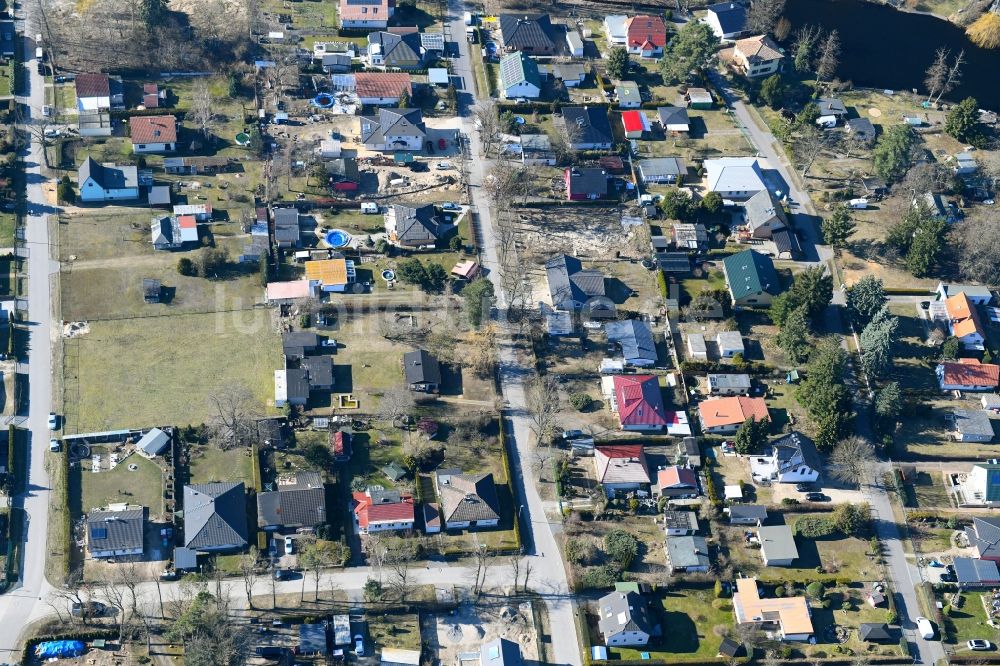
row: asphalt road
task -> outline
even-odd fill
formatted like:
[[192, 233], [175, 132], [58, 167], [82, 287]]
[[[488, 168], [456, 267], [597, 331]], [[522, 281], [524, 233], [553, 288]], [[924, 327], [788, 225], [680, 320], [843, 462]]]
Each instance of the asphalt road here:
[[[44, 463], [50, 433], [47, 426], [47, 416], [52, 406], [52, 341], [53, 327], [50, 292], [53, 276], [59, 272], [58, 262], [51, 259], [48, 213], [56, 211], [47, 203], [42, 187], [45, 178], [42, 174], [43, 157], [41, 144], [33, 138], [29, 146], [23, 153], [27, 180], [26, 244], [29, 254], [27, 265], [28, 278], [29, 383], [27, 424], [29, 431], [28, 491], [12, 499], [12, 507], [24, 508], [28, 522], [27, 538], [23, 550], [20, 582], [0, 598], [0, 660], [15, 663], [17, 656], [11, 652], [25, 623], [52, 611], [42, 600], [52, 589], [44, 577], [44, 564], [47, 558], [46, 537], [50, 496], [48, 475]], [[29, 89], [27, 97], [17, 97], [17, 102], [26, 105], [31, 118], [39, 118], [44, 100], [44, 80], [37, 72], [33, 41], [25, 37], [22, 42]]]

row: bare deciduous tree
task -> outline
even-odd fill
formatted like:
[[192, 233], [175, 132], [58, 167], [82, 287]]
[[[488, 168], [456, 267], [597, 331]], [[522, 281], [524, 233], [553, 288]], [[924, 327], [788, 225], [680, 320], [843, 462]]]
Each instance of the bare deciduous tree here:
[[795, 138], [793, 144], [793, 152], [796, 162], [799, 166], [803, 177], [807, 176], [816, 159], [820, 156], [826, 146], [825, 134], [813, 126], [802, 127]]
[[938, 93], [944, 89], [947, 81], [949, 68], [948, 61], [950, 53], [948, 49], [941, 47], [936, 50], [934, 60], [928, 69], [926, 70], [924, 82], [928, 92], [927, 101], [931, 101]]
[[478, 107], [475, 113], [476, 124], [479, 132], [484, 155], [488, 157], [492, 151], [499, 146], [501, 136], [500, 127], [499, 113], [495, 103], [490, 101], [482, 104]]
[[844, 483], [861, 486], [868, 477], [876, 461], [875, 451], [872, 443], [858, 436], [852, 436], [836, 444], [829, 457], [827, 467], [832, 477]]
[[206, 140], [210, 135], [210, 128], [214, 120], [214, 101], [208, 83], [205, 78], [197, 78], [192, 85], [192, 100], [190, 109], [187, 116], [198, 128]]
[[777, 24], [785, 7], [785, 0], [754, 0], [747, 12], [746, 19], [746, 29], [755, 34], [770, 34]]
[[839, 61], [841, 48], [839, 33], [835, 28], [826, 37], [821, 43], [817, 60], [816, 67], [817, 83], [824, 81], [828, 81], [833, 78], [839, 65]]
[[239, 561], [239, 569], [243, 582], [248, 605], [250, 609], [254, 609], [253, 600], [253, 589], [257, 581], [257, 573], [256, 568], [258, 564], [259, 552], [255, 546], [251, 546], [248, 551], [240, 556]]
[[209, 401], [214, 413], [214, 436], [220, 447], [224, 449], [249, 444], [257, 434], [256, 424], [261, 415], [260, 405], [246, 386], [239, 384], [233, 384], [221, 388], [209, 396]]
[[385, 390], [379, 399], [378, 407], [375, 413], [377, 419], [394, 423], [411, 412], [415, 405], [415, 401], [412, 393], [406, 387], [400, 386]]
[[558, 383], [553, 376], [545, 374], [534, 377], [526, 386], [529, 417], [532, 424], [532, 429], [537, 439], [537, 443], [542, 446], [549, 444], [554, 434], [555, 424], [555, 419], [559, 411], [559, 398]]

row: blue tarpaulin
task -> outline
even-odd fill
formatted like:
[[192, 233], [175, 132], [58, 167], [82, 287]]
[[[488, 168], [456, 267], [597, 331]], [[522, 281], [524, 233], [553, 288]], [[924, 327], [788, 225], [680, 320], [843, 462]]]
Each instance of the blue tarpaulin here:
[[65, 640], [63, 641], [50, 641], [39, 643], [36, 647], [36, 656], [44, 659], [53, 658], [74, 657], [83, 654], [85, 650], [85, 644], [80, 641]]

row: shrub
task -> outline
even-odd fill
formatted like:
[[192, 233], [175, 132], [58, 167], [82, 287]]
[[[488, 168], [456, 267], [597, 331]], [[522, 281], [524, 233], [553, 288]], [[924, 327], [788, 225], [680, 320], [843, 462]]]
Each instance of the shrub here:
[[802, 537], [815, 538], [827, 536], [837, 531], [837, 527], [833, 520], [825, 517], [813, 516], [803, 516], [796, 520], [794, 527], [794, 533]]
[[604, 539], [605, 550], [610, 557], [624, 569], [628, 568], [638, 553], [638, 541], [634, 536], [623, 530], [619, 529], [615, 529], [608, 533]]
[[774, 589], [774, 593], [776, 597], [784, 597], [786, 593], [785, 589], [783, 586], [779, 585]]
[[714, 608], [721, 611], [726, 612], [732, 611], [733, 606], [729, 600], [725, 599], [714, 599], [712, 602], [713, 609]]
[[801, 503], [798, 499], [786, 497], [781, 500], [781, 504], [785, 506], [791, 506], [798, 505]]
[[716, 579], [714, 587], [714, 596], [718, 599], [723, 598], [724, 594], [724, 590], [721, 579]]
[[194, 277], [197, 276], [197, 269], [193, 261], [187, 257], [183, 257], [178, 260], [177, 266], [177, 270], [179, 274], [190, 277]]
[[619, 577], [620, 573], [618, 569], [611, 565], [604, 565], [604, 566], [588, 569], [581, 578], [580, 584], [583, 589], [603, 589], [613, 587]]
[[824, 587], [822, 583], [818, 581], [814, 581], [806, 587], [806, 591], [807, 595], [813, 598], [817, 599], [822, 597], [824, 592]]
[[581, 393], [574, 393], [570, 398], [570, 402], [574, 409], [578, 411], [584, 411], [590, 408], [593, 402], [593, 400], [589, 394], [580, 392]]
[[456, 235], [451, 238], [449, 242], [449, 248], [454, 251], [461, 251], [464, 247], [463, 239], [459, 236]]

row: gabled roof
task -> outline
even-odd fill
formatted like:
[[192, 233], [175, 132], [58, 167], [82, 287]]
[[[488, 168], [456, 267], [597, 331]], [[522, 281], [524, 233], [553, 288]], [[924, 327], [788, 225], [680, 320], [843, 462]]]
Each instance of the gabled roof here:
[[495, 520], [499, 519], [500, 507], [494, 479], [492, 473], [473, 475], [462, 474], [457, 470], [442, 470], [437, 473], [437, 486], [445, 522], [450, 523]]
[[850, 118], [845, 122], [845, 126], [852, 132], [863, 134], [875, 134], [875, 127], [868, 118]]
[[980, 558], [989, 558], [1000, 557], [1000, 518], [984, 517], [973, 517], [973, 524], [965, 530], [970, 543], [976, 550]]
[[803, 434], [798, 432], [791, 432], [771, 442], [772, 455], [776, 457], [779, 464], [779, 469], [784, 469], [791, 460], [800, 457], [804, 463], [813, 470], [820, 471], [822, 464], [814, 442]]
[[744, 55], [748, 60], [769, 61], [783, 58], [784, 57], [778, 45], [768, 35], [760, 35], [736, 41], [735, 46], [736, 50]]
[[258, 519], [260, 527], [312, 527], [327, 521], [324, 487], [321, 476], [315, 472], [300, 472], [290, 477], [278, 479], [276, 490], [257, 493]]
[[425, 350], [420, 349], [403, 354], [403, 360], [405, 377], [408, 384], [421, 384], [425, 383], [436, 384], [441, 384], [441, 376], [440, 365], [437, 359]]
[[1000, 365], [982, 363], [976, 358], [962, 358], [955, 361], [946, 361], [939, 364], [937, 371], [943, 385], [975, 386], [988, 388], [995, 387], [1000, 383]]
[[131, 165], [100, 164], [88, 156], [80, 166], [78, 172], [78, 182], [81, 186], [89, 178], [104, 190], [136, 188], [138, 184], [137, 166]]
[[285, 356], [295, 358], [301, 358], [306, 352], [315, 350], [319, 344], [319, 340], [318, 336], [315, 332], [307, 331], [289, 331], [282, 334], [282, 342], [283, 352]]
[[331, 356], [311, 356], [302, 359], [301, 363], [301, 367], [307, 371], [310, 387], [328, 387], [333, 385], [333, 365]]
[[970, 301], [965, 292], [960, 292], [946, 299], [945, 304], [948, 316], [952, 323], [952, 330], [954, 335], [960, 338], [977, 333], [985, 338], [985, 330], [983, 326], [976, 305]]
[[952, 411], [954, 423], [956, 430], [963, 435], [969, 435], [986, 436], [990, 438], [994, 437], [994, 431], [992, 423], [985, 411], [978, 410], [954, 409]]
[[403, 35], [380, 31], [368, 34], [368, 53], [369, 57], [380, 55], [386, 64], [408, 63], [414, 61], [418, 63], [421, 61], [421, 41], [419, 33], [412, 33]]
[[339, 0], [339, 8], [338, 15], [341, 21], [380, 20], [389, 20], [389, 10], [395, 6], [394, 0]]
[[621, 113], [623, 126], [626, 132], [641, 132], [646, 130], [648, 126], [645, 116], [642, 111], [636, 110], [632, 110]]
[[420, 206], [412, 206], [394, 203], [386, 214], [395, 227], [393, 240], [401, 245], [419, 246], [432, 244], [441, 236], [441, 225], [435, 207], [431, 204]]
[[730, 520], [739, 520], [754, 519], [762, 522], [767, 519], [767, 511], [766, 507], [762, 505], [744, 504], [736, 504], [726, 509], [730, 517]]
[[596, 107], [567, 106], [562, 109], [564, 121], [573, 134], [574, 144], [590, 144], [613, 143], [614, 139], [611, 125], [605, 108]]
[[132, 550], [143, 547], [144, 541], [144, 528], [146, 517], [146, 507], [136, 507], [122, 510], [96, 511], [89, 512], [87, 516], [87, 544], [91, 552]]
[[[136, 448], [142, 451], [147, 455], [154, 456], [159, 454], [169, 445], [170, 437], [167, 433], [158, 428], [153, 428], [146, 432], [136, 444]], [[158, 292], [160, 288], [158, 281], [156, 288]]]
[[[355, 84], [355, 92], [359, 98], [399, 98], [404, 91], [412, 96], [411, 76], [407, 73], [371, 72], [358, 72], [354, 74]], [[397, 115], [405, 112], [414, 111], [414, 109], [396, 110]], [[416, 122], [422, 122], [418, 109], [417, 114]]]
[[773, 228], [780, 226], [787, 226], [788, 221], [781, 203], [773, 196], [769, 190], [760, 190], [746, 201], [744, 205], [745, 220], [752, 232], [765, 225], [769, 225]]
[[961, 585], [977, 585], [990, 584], [995, 585], [1000, 579], [1000, 572], [995, 561], [968, 557], [954, 557], [954, 566], [957, 582]]
[[82, 73], [76, 75], [74, 82], [76, 94], [76, 98], [106, 97], [110, 97], [110, 80], [108, 74], [92, 73]]
[[177, 143], [176, 118], [172, 115], [163, 115], [161, 116], [135, 116], [130, 119], [130, 134], [133, 144]]
[[208, 549], [229, 546], [243, 547], [248, 543], [247, 514], [244, 484], [240, 482], [218, 482], [205, 484], [184, 486], [184, 518], [185, 546], [194, 549]]
[[627, 44], [632, 47], [650, 44], [655, 47], [661, 48], [666, 45], [666, 27], [662, 17], [655, 15], [638, 15], [630, 18], [626, 22]]
[[609, 342], [618, 344], [622, 349], [623, 356], [627, 359], [636, 358], [656, 361], [658, 357], [652, 331], [648, 322], [631, 319], [618, 321], [611, 321], [605, 324], [605, 330]]
[[635, 592], [623, 592], [615, 591], [604, 596], [598, 601], [599, 613], [599, 630], [605, 638], [623, 632], [631, 632], [635, 631], [650, 634], [653, 630], [655, 624], [649, 612], [645, 599], [639, 594]]
[[548, 50], [554, 49], [554, 44], [549, 35], [551, 28], [551, 23], [548, 15], [502, 14], [499, 16], [501, 37], [504, 46], [509, 49]]
[[707, 6], [707, 11], [715, 15], [724, 34], [732, 34], [741, 32], [746, 29], [746, 9], [742, 4], [733, 2], [724, 2]]
[[641, 444], [629, 444], [627, 445], [601, 445], [595, 446], [594, 453], [597, 470], [597, 481], [602, 484], [628, 484], [632, 483], [647, 484], [651, 482], [646, 458]]
[[685, 166], [680, 158], [672, 157], [665, 157], [661, 158], [652, 158], [639, 161], [638, 165], [643, 177], [647, 179], [659, 176], [679, 176], [685, 172]]
[[657, 475], [657, 484], [661, 489], [666, 488], [698, 488], [697, 475], [693, 469], [674, 465], [658, 470]]
[[580, 303], [584, 303], [591, 298], [605, 296], [605, 280], [603, 274], [596, 270], [590, 269], [583, 269], [581, 261], [575, 257], [568, 255], [563, 254], [554, 256], [547, 260], [545, 265], [549, 291], [555, 307], [567, 300], [571, 300]]
[[780, 293], [780, 282], [771, 259], [764, 255], [753, 250], [745, 250], [725, 258], [723, 262], [727, 282], [735, 300], [766, 292], [773, 295]]
[[664, 426], [669, 425], [657, 377], [652, 375], [614, 375], [613, 384], [621, 427], [632, 426]]
[[750, 418], [760, 421], [769, 420], [769, 413], [764, 399], [755, 397], [735, 396], [734, 397], [712, 398], [699, 403], [699, 414], [702, 424], [705, 428], [740, 424]]
[[305, 277], [311, 281], [326, 286], [346, 285], [350, 281], [347, 262], [343, 256], [329, 259], [314, 260], [305, 262]]
[[541, 84], [538, 67], [534, 60], [522, 52], [518, 51], [504, 56], [501, 60], [499, 66], [500, 71], [501, 87], [505, 89], [524, 83], [528, 83], [540, 88]]
[[360, 526], [366, 528], [373, 524], [386, 523], [413, 522], [415, 514], [413, 496], [406, 494], [402, 494], [398, 491], [370, 490], [362, 492], [354, 492], [352, 496], [355, 504], [353, 511]]

